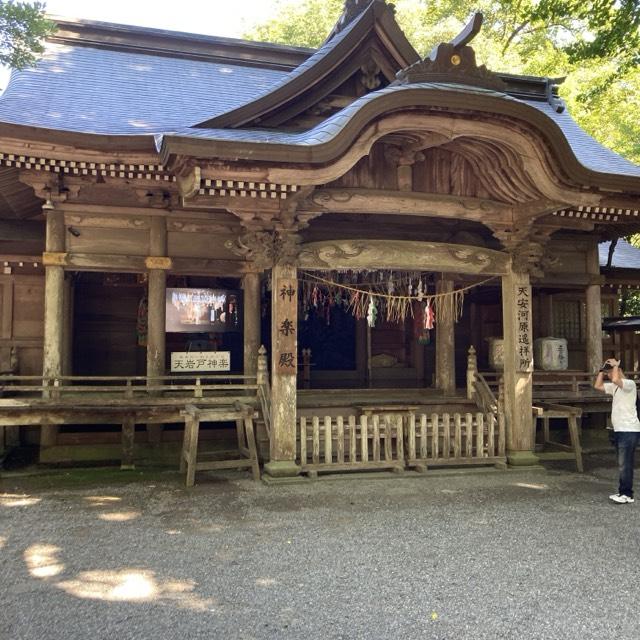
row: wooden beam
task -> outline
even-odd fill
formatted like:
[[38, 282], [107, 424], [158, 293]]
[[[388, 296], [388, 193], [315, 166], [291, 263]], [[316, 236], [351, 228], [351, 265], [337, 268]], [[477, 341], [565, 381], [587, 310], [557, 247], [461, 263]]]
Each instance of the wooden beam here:
[[479, 222], [495, 221], [507, 223], [513, 220], [513, 208], [509, 205], [488, 199], [444, 195], [435, 193], [428, 193], [371, 189], [321, 189], [313, 192], [309, 198], [300, 203], [299, 211], [312, 211], [350, 213], [382, 213], [390, 215], [406, 215], [447, 218], [462, 218]]
[[501, 275], [507, 272], [509, 255], [498, 251], [470, 246], [430, 242], [387, 240], [336, 240], [332, 241], [307, 243], [302, 245], [299, 258], [299, 267], [305, 269], [396, 269], [442, 271], [457, 273], [493, 275]]

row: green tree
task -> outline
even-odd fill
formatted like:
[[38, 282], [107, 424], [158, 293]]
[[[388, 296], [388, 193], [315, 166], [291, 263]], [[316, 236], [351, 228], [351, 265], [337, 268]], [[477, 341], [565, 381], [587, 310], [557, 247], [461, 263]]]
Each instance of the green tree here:
[[245, 37], [252, 40], [286, 44], [294, 46], [300, 46], [318, 48], [326, 38], [331, 28], [336, 22], [344, 6], [344, 0], [304, 0], [304, 2], [291, 2], [291, 0], [277, 0], [274, 13], [276, 17], [254, 27]]
[[560, 24], [569, 37], [563, 46], [571, 62], [608, 59], [614, 61], [618, 71], [623, 72], [640, 64], [640, 3], [636, 0], [541, 0], [528, 8], [526, 15], [530, 25]]
[[[640, 162], [640, 121], [637, 117], [640, 105], [640, 66], [629, 62], [638, 59], [638, 16], [640, 4], [637, 0], [477, 0], [473, 8], [482, 11], [484, 18], [483, 28], [472, 44], [480, 62], [495, 71], [554, 77], [569, 76], [560, 93], [567, 101], [571, 113], [583, 128], [602, 143], [631, 160]], [[318, 48], [338, 18], [344, 5], [343, 0], [280, 0], [275, 17], [254, 29], [246, 36], [251, 39]], [[396, 0], [396, 17], [401, 27], [418, 52], [424, 56], [438, 43], [449, 40], [459, 33], [469, 18], [468, 0]]]
[[44, 51], [43, 39], [55, 30], [55, 24], [44, 16], [45, 4], [41, 2], [18, 2], [10, 1], [0, 1], [0, 64], [17, 69], [22, 69], [32, 65], [36, 62], [38, 55]]

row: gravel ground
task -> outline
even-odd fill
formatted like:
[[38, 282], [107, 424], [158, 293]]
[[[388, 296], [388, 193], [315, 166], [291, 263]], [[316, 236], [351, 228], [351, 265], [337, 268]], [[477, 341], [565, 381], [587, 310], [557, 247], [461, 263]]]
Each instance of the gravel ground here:
[[177, 474], [139, 474], [135, 482], [117, 480], [115, 471], [95, 476], [90, 485], [73, 482], [73, 472], [45, 478], [20, 478], [5, 475], [0, 486], [0, 632], [1, 640], [258, 639], [463, 639], [636, 640], [640, 635], [638, 592], [640, 504], [615, 506], [606, 499], [615, 487], [612, 456], [588, 457], [588, 472], [582, 476], [565, 470], [425, 474], [421, 476], [333, 479], [274, 487], [252, 482], [243, 473], [199, 474], [196, 488], [185, 491]]

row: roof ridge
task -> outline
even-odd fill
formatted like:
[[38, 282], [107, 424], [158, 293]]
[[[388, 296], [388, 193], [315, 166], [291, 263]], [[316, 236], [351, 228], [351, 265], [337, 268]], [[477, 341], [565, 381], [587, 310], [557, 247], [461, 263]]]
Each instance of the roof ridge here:
[[46, 16], [57, 24], [58, 30], [46, 39], [50, 42], [72, 46], [86, 46], [147, 54], [215, 61], [226, 60], [245, 65], [290, 70], [296, 68], [314, 53], [315, 49], [202, 34], [197, 34], [142, 26], [51, 16]]

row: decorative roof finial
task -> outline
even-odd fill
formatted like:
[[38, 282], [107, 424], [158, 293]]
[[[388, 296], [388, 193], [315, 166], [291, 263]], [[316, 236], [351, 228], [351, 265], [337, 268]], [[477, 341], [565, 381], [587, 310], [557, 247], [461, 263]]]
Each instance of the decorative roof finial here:
[[392, 4], [386, 5], [385, 0], [345, 0], [343, 11], [334, 27], [328, 37], [326, 41], [328, 41], [334, 36], [345, 28], [355, 19], [367, 9], [371, 4], [378, 4], [385, 5], [393, 11], [395, 8]]
[[477, 66], [474, 50], [467, 44], [479, 33], [483, 20], [483, 15], [477, 11], [459, 34], [449, 42], [440, 44], [433, 48], [428, 57], [397, 73], [397, 83], [404, 84], [426, 82], [436, 82], [472, 85], [501, 91], [505, 91], [506, 85], [502, 79], [482, 66]]

